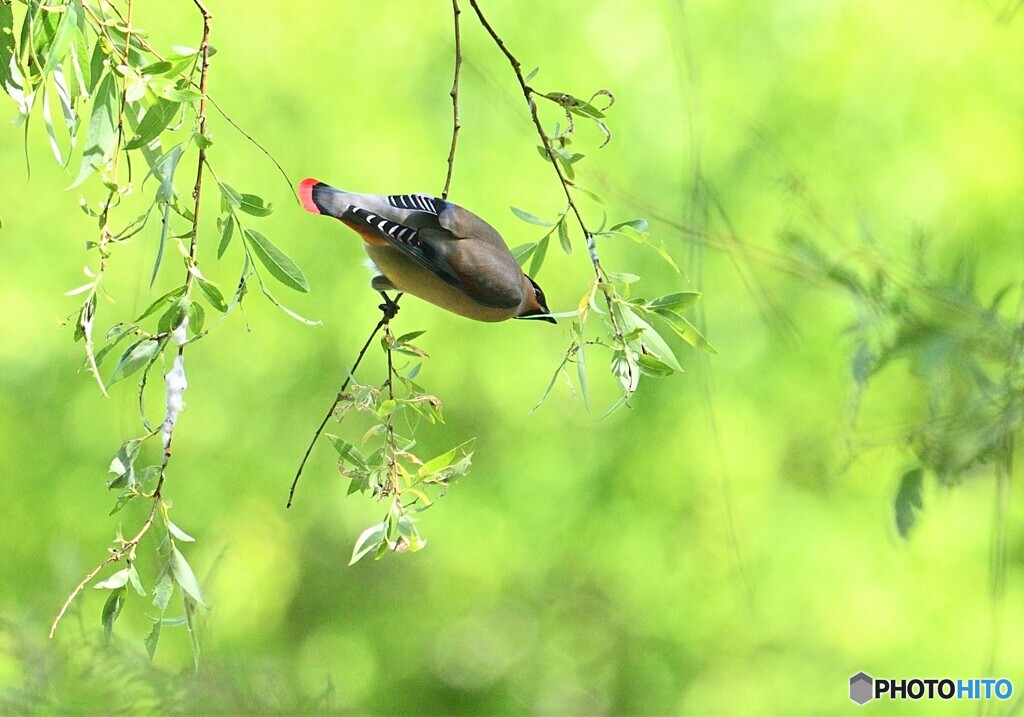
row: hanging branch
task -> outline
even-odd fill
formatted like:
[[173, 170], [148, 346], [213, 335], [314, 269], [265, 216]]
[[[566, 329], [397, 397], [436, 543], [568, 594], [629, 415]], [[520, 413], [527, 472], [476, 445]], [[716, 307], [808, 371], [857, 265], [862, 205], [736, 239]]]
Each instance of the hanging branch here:
[[[331, 417], [345, 398], [347, 390], [352, 382], [355, 372], [374, 338], [383, 327], [389, 335], [389, 323], [403, 294], [399, 293], [393, 300], [386, 299], [386, 303], [381, 305], [383, 315], [371, 332], [358, 354], [334, 400], [315, 431], [298, 467], [290, 487], [286, 508], [291, 507], [298, 483], [311, 453]], [[459, 114], [459, 88], [462, 59], [460, 23], [461, 10], [457, 0], [452, 0], [455, 50], [453, 84], [449, 94], [452, 99], [453, 111], [453, 121], [452, 136], [447, 162], [447, 172], [441, 198], [447, 199], [452, 179], [458, 138], [461, 125]], [[388, 387], [392, 391], [392, 341], [385, 340], [385, 347], [389, 369]]]
[[[171, 447], [175, 426], [183, 408], [183, 394], [187, 386], [183, 363], [185, 346], [188, 342], [187, 336], [188, 318], [187, 312], [179, 324], [160, 339], [161, 345], [169, 339], [177, 345], [177, 351], [172, 369], [165, 375], [166, 390], [166, 414], [159, 430], [162, 439], [163, 453], [154, 489], [150, 495], [151, 507], [147, 518], [133, 537], [127, 540], [120, 539], [121, 545], [112, 551], [109, 557], [88, 573], [69, 595], [51, 625], [48, 637], [53, 638], [59, 623], [75, 599], [107, 565], [126, 560], [130, 567], [135, 561], [137, 547], [153, 526], [159, 510], [167, 521], [166, 506], [161, 496], [171, 455]], [[191, 238], [187, 259], [187, 270], [184, 285], [184, 296], [188, 296], [196, 274], [198, 228], [202, 191], [203, 170], [206, 163], [206, 147], [201, 144], [198, 155], [195, 185], [192, 193], [194, 204], [192, 215]], [[209, 67], [209, 44], [211, 15], [201, 0], [193, 0], [203, 19], [203, 32], [200, 50], [200, 74], [199, 87], [202, 94], [199, 104], [197, 124], [199, 135], [205, 135], [206, 119], [206, 89]], [[125, 57], [126, 64], [132, 29], [130, 23], [132, 4], [129, 0], [127, 7]], [[120, 138], [114, 163], [116, 176], [117, 158], [120, 154]], [[104, 235], [109, 234], [104, 215]], [[122, 122], [125, 96], [122, 92]], [[108, 204], [116, 190], [112, 189]], [[119, 133], [123, 134], [122, 124], [119, 125]]]
[[[344, 399], [348, 388], [371, 343], [381, 329], [387, 325], [394, 314], [383, 309], [388, 304], [382, 304], [383, 315], [371, 332], [358, 354], [335, 398], [329, 409], [325, 414], [314, 434], [299, 465], [289, 491], [286, 508], [290, 508], [292, 504], [297, 485], [310, 455], [328, 422]], [[397, 311], [397, 304], [402, 295], [400, 292], [393, 301]], [[390, 351], [388, 355], [390, 360]]]
[[[550, 163], [554, 169], [564, 193], [568, 204], [584, 237], [589, 256], [595, 273], [595, 286], [600, 289], [604, 297], [615, 343], [620, 346], [625, 346], [624, 335], [617, 317], [614, 305], [615, 300], [614, 291], [600, 260], [595, 239], [595, 232], [589, 229], [576, 203], [571, 188], [576, 186], [566, 175], [561, 166], [551, 138], [545, 130], [540, 119], [534, 95], [536, 94], [564, 107], [567, 101], [573, 99], [563, 95], [550, 96], [536, 92], [528, 83], [522, 72], [521, 64], [508, 48], [503, 40], [489, 23], [476, 0], [469, 1], [483, 27], [510, 63], [528, 106], [532, 120]], [[626, 383], [632, 384], [635, 377], [631, 375]], [[635, 370], [630, 364], [629, 371]]]

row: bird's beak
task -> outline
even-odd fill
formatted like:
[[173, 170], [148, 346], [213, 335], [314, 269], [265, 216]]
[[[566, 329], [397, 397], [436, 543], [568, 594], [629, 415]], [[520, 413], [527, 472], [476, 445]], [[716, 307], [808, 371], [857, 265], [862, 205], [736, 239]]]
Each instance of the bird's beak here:
[[541, 309], [536, 309], [517, 316], [514, 318], [521, 319], [540, 320], [555, 324], [556, 321], [550, 314], [546, 307]]

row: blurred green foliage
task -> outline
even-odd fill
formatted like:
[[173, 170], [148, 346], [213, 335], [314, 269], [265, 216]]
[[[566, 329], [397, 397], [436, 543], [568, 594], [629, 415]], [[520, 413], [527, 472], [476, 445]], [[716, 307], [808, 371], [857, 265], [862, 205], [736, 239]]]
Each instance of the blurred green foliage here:
[[[209, 121], [219, 176], [239, 177], [277, 208], [259, 227], [304, 270], [311, 292], [290, 296], [292, 309], [324, 323], [310, 328], [255, 300], [187, 354], [189, 386], [167, 481], [173, 520], [197, 540], [188, 553], [211, 610], [200, 614], [203, 664], [193, 677], [188, 634], [169, 630], [151, 667], [141, 638], [151, 629], [144, 605], [128, 603], [106, 648], [99, 616], [106, 594], [88, 589], [50, 642], [45, 631], [70, 588], [97, 562], [121, 520], [137, 526], [145, 507], [130, 505], [110, 519], [107, 465], [139, 418], [129, 380], [101, 398], [72, 339], [74, 297], [94, 224], [80, 212], [73, 177], [52, 163], [43, 125], [29, 127], [30, 179], [17, 129], [0, 134], [0, 240], [7, 249], [0, 271], [0, 501], [0, 705], [12, 712], [284, 712], [628, 714], [820, 714], [848, 710], [847, 677], [860, 670], [886, 676], [1008, 676], [1024, 691], [1022, 596], [1022, 503], [999, 468], [1019, 429], [1019, 339], [1024, 136], [1019, 124], [1024, 52], [1013, 2], [563, 3], [525, 2], [482, 6], [541, 91], [588, 96], [597, 86], [612, 89], [611, 143], [593, 122], [578, 122], [576, 179], [604, 196], [610, 225], [644, 215], [683, 273], [624, 238], [599, 238], [605, 267], [640, 274], [639, 296], [703, 291], [699, 326], [719, 354], [676, 351], [686, 373], [643, 385], [628, 410], [594, 421], [617, 398], [617, 381], [590, 368], [589, 412], [560, 382], [532, 414], [570, 338], [568, 323], [474, 324], [407, 298], [394, 330], [427, 330], [415, 343], [432, 355], [416, 380], [443, 400], [446, 422], [424, 436], [426, 456], [476, 436], [473, 472], [419, 521], [431, 544], [414, 555], [347, 567], [355, 535], [380, 518], [378, 506], [351, 498], [327, 441], [315, 452], [292, 510], [283, 510], [288, 484], [311, 431], [379, 314], [355, 235], [302, 213], [270, 162], [218, 116]], [[351, 5], [215, 2], [210, 92], [233, 118], [269, 148], [295, 180], [306, 175], [365, 192], [441, 191], [448, 154], [452, 47], [450, 5], [387, 2]], [[509, 205], [557, 218], [565, 198], [536, 151], [536, 135], [508, 64], [464, 12], [461, 130], [451, 198], [493, 222], [512, 246], [538, 241], [549, 229], [521, 223]], [[136, 317], [174, 285], [149, 285], [160, 232], [153, 226], [116, 254], [109, 319]], [[540, 277], [553, 311], [575, 310], [593, 275], [583, 254], [548, 253]], [[138, 3], [136, 19], [158, 46], [199, 41], [192, 4]], [[200, 232], [202, 271], [223, 287], [236, 282], [237, 242], [217, 261], [219, 234], [211, 211]], [[382, 354], [370, 353], [360, 381], [371, 384], [386, 373]], [[892, 703], [871, 709], [929, 715], [936, 704]], [[942, 710], [973, 714], [978, 707], [964, 702]]]

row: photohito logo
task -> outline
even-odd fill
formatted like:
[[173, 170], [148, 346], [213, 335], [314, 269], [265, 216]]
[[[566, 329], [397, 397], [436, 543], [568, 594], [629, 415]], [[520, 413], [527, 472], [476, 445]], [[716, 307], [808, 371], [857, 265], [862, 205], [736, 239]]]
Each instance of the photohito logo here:
[[860, 706], [876, 698], [903, 699], [919, 700], [924, 699], [961, 700], [994, 699], [1005, 700], [1011, 698], [1013, 691], [1012, 681], [1005, 678], [952, 679], [948, 678], [914, 678], [908, 679], [874, 678], [861, 671], [849, 678], [849, 698]]

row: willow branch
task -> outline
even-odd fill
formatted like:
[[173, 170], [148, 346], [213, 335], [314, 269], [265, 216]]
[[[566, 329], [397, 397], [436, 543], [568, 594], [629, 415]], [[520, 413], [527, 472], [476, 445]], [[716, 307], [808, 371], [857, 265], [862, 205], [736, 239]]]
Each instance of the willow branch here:
[[[358, 354], [335, 398], [316, 430], [302, 458], [290, 487], [286, 508], [290, 508], [293, 502], [294, 494], [305, 466], [316, 443], [319, 439], [326, 425], [345, 396], [345, 392], [350, 384], [371, 343], [381, 329], [385, 327], [394, 315], [384, 308], [386, 304], [382, 306], [383, 315], [369, 335]], [[403, 294], [399, 293], [391, 304], [396, 307]]]
[[[572, 183], [565, 175], [560, 165], [550, 137], [543, 128], [533, 96], [536, 92], [527, 83], [521, 69], [521, 64], [487, 20], [479, 6], [477, 0], [469, 0], [481, 24], [510, 63], [528, 105], [533, 123], [541, 140], [548, 158], [555, 171], [568, 203], [584, 236], [588, 252], [594, 269], [596, 282], [603, 287], [608, 285], [607, 276], [601, 264], [596, 245], [595, 234], [588, 228], [571, 192]], [[620, 343], [623, 336], [614, 310], [612, 296], [609, 289], [602, 288], [615, 337]]]
[[[170, 333], [178, 348], [174, 366], [165, 378], [168, 386], [167, 399], [167, 412], [160, 430], [163, 441], [163, 454], [157, 481], [153, 491], [149, 496], [151, 505], [148, 517], [133, 537], [111, 551], [111, 555], [88, 573], [67, 598], [51, 625], [49, 637], [53, 637], [59, 623], [75, 599], [96, 577], [107, 565], [124, 560], [130, 564], [134, 561], [136, 548], [153, 526], [158, 512], [163, 505], [162, 492], [166, 477], [166, 471], [170, 460], [174, 426], [182, 408], [182, 395], [186, 387], [183, 365], [184, 346], [187, 342], [187, 316], [182, 323]], [[203, 170], [206, 163], [205, 149], [200, 147], [197, 165], [197, 172], [193, 195], [195, 201], [192, 222], [188, 269], [185, 280], [186, 296], [192, 284], [197, 253], [197, 241]], [[205, 132], [206, 115], [205, 90], [209, 67], [209, 48], [210, 24], [212, 16], [200, 0], [192, 0], [203, 16], [202, 56], [200, 72], [200, 86], [204, 96], [200, 100], [198, 115], [198, 129], [201, 135]], [[129, 1], [127, 13], [130, 19], [132, 5]], [[148, 437], [155, 435], [152, 431]]]
[[453, 108], [453, 128], [450, 149], [447, 161], [447, 172], [443, 191], [441, 197], [447, 199], [452, 178], [457, 142], [461, 125], [459, 115], [459, 101], [458, 96], [462, 58], [461, 47], [460, 20], [461, 10], [458, 4], [458, 0], [452, 0], [454, 24], [454, 34], [455, 50], [453, 86], [450, 92]]

